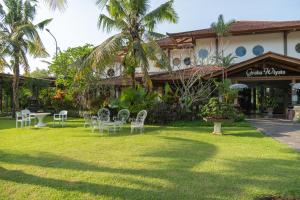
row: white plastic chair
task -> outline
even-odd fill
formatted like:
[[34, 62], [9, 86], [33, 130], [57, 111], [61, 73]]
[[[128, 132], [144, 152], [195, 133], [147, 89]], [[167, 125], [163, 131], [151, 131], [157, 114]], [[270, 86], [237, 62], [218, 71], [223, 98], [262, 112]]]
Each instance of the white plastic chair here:
[[126, 125], [126, 123], [130, 116], [130, 111], [127, 109], [123, 109], [119, 111], [115, 120], [116, 126], [120, 129], [122, 128], [125, 123]]
[[136, 129], [140, 129], [140, 132], [143, 132], [144, 130], [144, 123], [147, 116], [147, 111], [145, 110], [143, 110], [138, 113], [136, 118], [134, 122], [133, 120], [131, 123], [131, 133], [133, 133]]
[[21, 112], [16, 112], [16, 128], [18, 128], [18, 123], [22, 124], [21, 125], [21, 127], [22, 129], [25, 125], [26, 127], [26, 122], [24, 116]]
[[58, 113], [60, 114], [54, 114], [53, 119], [53, 127], [55, 124], [55, 122], [59, 122], [57, 123], [61, 124], [62, 128], [64, 126], [64, 122], [68, 119], [67, 118], [68, 111], [64, 110], [63, 110]]
[[25, 123], [25, 125], [31, 126], [31, 122], [34, 118], [36, 121], [36, 117], [35, 117], [31, 114], [30, 110], [26, 109], [22, 110], [21, 109], [21, 114], [23, 115]]
[[98, 116], [98, 123], [99, 131], [103, 131], [106, 127], [107, 128], [109, 122], [110, 124], [110, 113], [109, 109], [105, 108], [101, 108], [101, 110], [100, 108], [97, 114]]
[[84, 128], [86, 128], [86, 126], [91, 126], [92, 124], [92, 117], [90, 112], [83, 112], [82, 117], [83, 115], [84, 121]]

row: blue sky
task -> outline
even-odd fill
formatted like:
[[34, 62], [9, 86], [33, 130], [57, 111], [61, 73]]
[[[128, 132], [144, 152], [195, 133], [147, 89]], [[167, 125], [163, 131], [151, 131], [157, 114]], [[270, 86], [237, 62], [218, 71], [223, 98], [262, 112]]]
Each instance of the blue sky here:
[[[241, 0], [175, 0], [175, 8], [179, 16], [179, 20], [178, 24], [162, 24], [157, 27], [157, 31], [162, 33], [171, 32], [178, 32], [210, 27], [211, 22], [216, 21], [219, 14], [224, 14], [225, 19], [246, 20], [300, 20], [300, 0], [249, 0], [245, 1]], [[57, 38], [59, 47], [63, 50], [67, 48], [89, 43], [94, 44], [99, 44], [106, 39], [109, 35], [97, 29], [97, 19], [100, 11], [95, 4], [95, 0], [69, 0], [67, 9], [63, 12], [55, 11], [50, 11], [44, 4], [40, 4], [38, 8], [38, 15], [36, 21], [38, 21], [49, 18], [55, 18], [48, 27]], [[47, 32], [42, 32], [41, 34], [46, 47], [49, 53], [53, 55], [55, 51], [55, 45], [53, 40]], [[31, 69], [37, 68], [45, 68], [46, 65], [38, 59], [30, 58]], [[154, 8], [167, 0], [151, 0], [151, 5]], [[47, 60], [51, 60], [49, 57]]]

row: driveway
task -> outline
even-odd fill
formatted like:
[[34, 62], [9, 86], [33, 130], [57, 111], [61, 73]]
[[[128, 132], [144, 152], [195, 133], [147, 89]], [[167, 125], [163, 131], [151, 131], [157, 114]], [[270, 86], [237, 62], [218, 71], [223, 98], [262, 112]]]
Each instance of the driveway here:
[[257, 118], [259, 119], [248, 119], [249, 122], [260, 131], [268, 135], [285, 144], [286, 144], [300, 152], [300, 124], [286, 120], [280, 119], [279, 119]]

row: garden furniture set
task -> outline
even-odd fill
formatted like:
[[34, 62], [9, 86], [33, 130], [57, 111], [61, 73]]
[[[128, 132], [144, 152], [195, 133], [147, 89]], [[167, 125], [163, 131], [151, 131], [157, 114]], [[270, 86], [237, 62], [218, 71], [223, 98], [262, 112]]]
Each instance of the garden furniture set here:
[[[31, 121], [34, 120], [37, 122], [35, 126], [35, 127], [39, 128], [41, 127], [45, 127], [46, 125], [43, 121], [46, 116], [51, 115], [51, 113], [33, 113], [29, 111], [31, 110], [25, 109], [18, 112], [16, 112], [16, 128], [20, 127], [18, 126], [20, 123], [21, 127], [22, 128], [28, 126], [30, 127], [31, 125]], [[64, 122], [67, 120], [67, 115], [68, 111], [64, 110], [58, 114], [54, 114], [53, 119], [53, 125], [54, 127], [56, 121], [57, 122], [63, 127], [64, 126]]]
[[102, 108], [98, 111], [97, 116], [91, 116], [91, 114], [87, 112], [83, 113], [84, 123], [84, 127], [89, 126], [91, 126], [93, 132], [97, 129], [101, 132], [105, 131], [106, 129], [109, 133], [111, 130], [114, 132], [121, 130], [123, 126], [128, 122], [126, 121], [131, 121], [131, 133], [138, 129], [142, 133], [144, 129], [144, 123], [147, 115], [147, 111], [145, 110], [140, 111], [137, 115], [136, 119], [130, 119], [130, 111], [127, 109], [123, 109], [119, 111], [116, 117], [113, 117], [113, 119], [111, 122], [111, 114], [108, 108]]

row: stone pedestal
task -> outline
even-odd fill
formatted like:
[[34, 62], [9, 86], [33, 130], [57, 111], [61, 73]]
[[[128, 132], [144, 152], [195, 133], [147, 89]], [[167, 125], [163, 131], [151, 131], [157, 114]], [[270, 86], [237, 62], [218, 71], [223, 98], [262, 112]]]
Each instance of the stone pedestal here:
[[297, 121], [300, 120], [300, 106], [298, 105], [296, 106], [294, 106], [294, 111], [295, 113], [293, 121]]
[[222, 135], [222, 126], [221, 122], [214, 122], [214, 130], [213, 134]]

